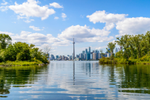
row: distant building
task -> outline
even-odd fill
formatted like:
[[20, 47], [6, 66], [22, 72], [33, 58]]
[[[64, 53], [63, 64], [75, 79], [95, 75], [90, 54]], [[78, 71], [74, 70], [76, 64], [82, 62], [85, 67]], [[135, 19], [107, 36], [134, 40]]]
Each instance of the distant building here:
[[96, 54], [97, 53], [93, 52], [93, 60], [96, 60]]
[[93, 58], [93, 53], [91, 51], [90, 56], [90, 60], [94, 59]]
[[55, 58], [53, 54], [51, 54], [50, 60], [55, 60]]
[[86, 60], [89, 60], [89, 53], [87, 51], [86, 56]]
[[56, 60], [60, 59], [59, 58], [58, 54], [57, 56], [56, 54]]
[[69, 60], [72, 60], [72, 56], [69, 56]]
[[98, 59], [102, 58], [100, 53], [98, 53]]
[[[81, 51], [83, 52], [81, 53], [77, 55], [76, 54], [75, 60], [97, 60], [101, 58], [102, 58], [102, 56], [106, 57], [110, 57], [110, 53], [107, 51], [108, 52], [104, 53], [104, 55], [100, 54], [101, 53], [97, 50], [93, 50], [93, 52], [91, 52], [91, 47], [88, 47], [90, 48], [83, 50], [85, 51]], [[55, 58], [53, 54], [51, 54], [50, 59], [53, 60], [73, 60], [73, 54], [71, 55], [66, 55], [68, 56], [62, 55], [63, 56], [59, 55], [55, 55], [57, 56]], [[116, 54], [119, 50], [119, 48], [116, 48], [115, 51]]]
[[110, 57], [110, 53], [107, 53], [107, 57]]
[[88, 52], [86, 48], [85, 53], [87, 53]]

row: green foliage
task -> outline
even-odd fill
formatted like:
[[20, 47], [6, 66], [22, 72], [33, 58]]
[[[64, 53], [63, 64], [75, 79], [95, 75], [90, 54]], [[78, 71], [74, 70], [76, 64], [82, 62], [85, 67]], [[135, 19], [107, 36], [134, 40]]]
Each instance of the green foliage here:
[[120, 51], [116, 53], [115, 56], [117, 58], [122, 58], [123, 56], [123, 51]]
[[[113, 58], [114, 54], [113, 54], [113, 50], [114, 50], [116, 43], [112, 43], [112, 42], [109, 43], [108, 44], [107, 46], [108, 46], [108, 48], [106, 48], [108, 52], [110, 52], [111, 53], [111, 61], [114, 57]], [[110, 48], [108, 49], [108, 48]], [[109, 50], [109, 49], [111, 49]]]
[[4, 60], [7, 61], [7, 60], [14, 61], [16, 60], [16, 55], [17, 55], [13, 45], [9, 45], [7, 49], [6, 49], [4, 54], [5, 56]]
[[117, 59], [110, 60], [112, 59], [108, 57], [104, 57], [100, 59], [99, 58], [99, 63], [102, 64], [117, 64]]
[[5, 57], [4, 53], [6, 52], [2, 49], [1, 51], [0, 49], [0, 62], [4, 61]]
[[11, 39], [9, 35], [1, 34], [0, 35], [0, 62], [13, 61], [31, 61], [41, 63], [41, 62], [44, 63], [48, 63], [47, 56], [47, 55], [42, 52], [43, 51], [38, 49], [40, 48], [35, 48], [34, 46], [36, 45], [32, 44], [28, 45], [27, 43], [17, 42], [16, 42], [13, 44], [10, 43]]
[[146, 55], [141, 58], [140, 57], [140, 61], [150, 61], [150, 56]]
[[[132, 62], [131, 63], [133, 62], [134, 63], [138, 61], [149, 61], [149, 57], [145, 56], [148, 55], [149, 55], [150, 45], [150, 31], [146, 31], [148, 32], [144, 35], [145, 34], [131, 35], [127, 35], [121, 36], [119, 39], [118, 37], [116, 43], [123, 48], [122, 49], [122, 50], [118, 52], [117, 52], [115, 57], [117, 58], [121, 58], [126, 59], [126, 61], [130, 62], [128, 63]], [[134, 59], [139, 59], [136, 61], [132, 59]], [[122, 62], [124, 62], [123, 60]], [[142, 60], [139, 60], [140, 59]]]
[[5, 49], [10, 43], [11, 45], [11, 40], [12, 40], [10, 36], [6, 34], [0, 34], [0, 47], [1, 49]]

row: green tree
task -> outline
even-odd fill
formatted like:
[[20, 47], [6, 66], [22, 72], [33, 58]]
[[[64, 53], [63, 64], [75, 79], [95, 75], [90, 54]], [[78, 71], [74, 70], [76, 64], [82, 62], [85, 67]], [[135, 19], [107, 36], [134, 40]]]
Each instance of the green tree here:
[[40, 51], [39, 48], [35, 48], [35, 45], [34, 44], [30, 44], [30, 45], [26, 43], [20, 42], [16, 42], [13, 44], [11, 44], [11, 37], [8, 35], [4, 34], [0, 34], [0, 62], [5, 61], [13, 61], [17, 60], [24, 61], [39, 60], [43, 62], [44, 63], [48, 63], [47, 56], [48, 53], [50, 49], [48, 48], [45, 49], [46, 53], [43, 53], [41, 49]]
[[16, 60], [16, 56], [17, 54], [15, 50], [13, 45], [11, 43], [5, 51], [4, 56], [5, 54], [4, 59], [5, 61], [10, 60], [11, 61], [15, 61]]
[[112, 60], [113, 58], [113, 54], [114, 56], [113, 51], [115, 47], [116, 43], [109, 42], [107, 46], [109, 47], [105, 49], [109, 50], [107, 49], [109, 48], [110, 49], [111, 57]]
[[148, 54], [149, 54], [150, 44], [150, 31], [147, 31], [146, 36], [145, 34], [146, 39], [145, 39], [147, 43], [147, 46], [146, 46]]
[[30, 48], [28, 44], [20, 42], [17, 42], [12, 45], [9, 45], [5, 52], [5, 60], [15, 61], [16, 60], [23, 60], [21, 61], [27, 60], [31, 60], [30, 52]]
[[10, 43], [11, 45], [11, 40], [12, 40], [10, 36], [6, 34], [0, 34], [0, 47], [1, 49], [5, 49]]
[[141, 58], [141, 44], [142, 38], [140, 34], [136, 35], [133, 37], [134, 45], [137, 51], [137, 58]]
[[100, 52], [102, 59], [104, 56], [104, 54], [102, 49], [101, 48]]
[[127, 60], [129, 59], [130, 55], [130, 51], [129, 46], [130, 48], [130, 41], [129, 43], [130, 37], [130, 35], [125, 35], [120, 38], [117, 38], [117, 39], [116, 43], [121, 46], [123, 51], [124, 51], [123, 57]]

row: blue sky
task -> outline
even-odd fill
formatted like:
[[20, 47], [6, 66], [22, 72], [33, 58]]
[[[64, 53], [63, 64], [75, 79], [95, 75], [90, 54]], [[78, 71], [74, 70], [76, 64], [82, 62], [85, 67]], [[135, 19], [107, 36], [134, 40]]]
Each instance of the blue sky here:
[[121, 35], [128, 34], [133, 34], [131, 35], [146, 33], [146, 31], [150, 31], [150, 12], [149, 14], [150, 5], [149, 7], [150, 1], [148, 0], [143, 0], [145, 1], [139, 0], [0, 0], [0, 33], [8, 34], [13, 38], [13, 43], [18, 41], [25, 42], [29, 43], [29, 44], [33, 43], [34, 44], [41, 49], [47, 46], [51, 47], [50, 53], [53, 53], [55, 55], [72, 55], [72, 39], [74, 36], [76, 43], [76, 54], [81, 52], [90, 46], [91, 46], [92, 50], [98, 49], [97, 50], [103, 49], [101, 50], [105, 51], [108, 43], [116, 40], [116, 37], [120, 37]]

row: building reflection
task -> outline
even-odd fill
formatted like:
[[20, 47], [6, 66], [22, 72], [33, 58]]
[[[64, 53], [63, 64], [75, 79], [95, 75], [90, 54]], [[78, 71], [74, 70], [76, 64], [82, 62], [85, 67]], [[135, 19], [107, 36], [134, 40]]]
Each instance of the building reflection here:
[[73, 85], [75, 85], [75, 61], [73, 61]]

